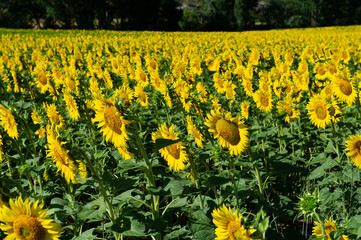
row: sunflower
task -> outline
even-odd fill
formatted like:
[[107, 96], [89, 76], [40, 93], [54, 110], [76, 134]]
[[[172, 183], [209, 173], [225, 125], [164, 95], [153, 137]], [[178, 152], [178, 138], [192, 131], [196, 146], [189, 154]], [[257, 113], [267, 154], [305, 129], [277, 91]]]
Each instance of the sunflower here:
[[[326, 240], [331, 240], [330, 233], [334, 231], [338, 230], [336, 225], [335, 222], [332, 221], [331, 216], [328, 221], [324, 220], [324, 224], [325, 232], [327, 236]], [[316, 226], [314, 228], [313, 226], [312, 235], [316, 235], [318, 238], [322, 238], [322, 232], [321, 228], [320, 223], [315, 221]], [[349, 240], [349, 237], [345, 235], [342, 235], [340, 239], [341, 240]]]
[[104, 99], [100, 97], [96, 97], [94, 101], [94, 106], [96, 114], [94, 119], [91, 120], [94, 122], [99, 122], [98, 127], [107, 141], [113, 143], [116, 148], [120, 149], [119, 153], [120, 152], [124, 159], [129, 159], [131, 155], [127, 150], [127, 145], [126, 141], [130, 138], [129, 137], [126, 131], [126, 125], [130, 123], [130, 121], [125, 120], [118, 110], [114, 104], [114, 99]]
[[48, 68], [47, 63], [43, 61], [39, 61], [33, 71], [33, 74], [36, 75], [35, 80], [37, 87], [40, 88], [41, 92], [41, 93], [45, 93], [51, 86], [49, 82], [51, 77], [51, 73], [48, 72], [47, 69]]
[[[166, 147], [159, 149], [159, 151], [164, 159], [166, 160], [168, 165], [170, 169], [173, 169], [178, 172], [185, 169], [186, 167], [185, 163], [188, 163], [188, 156], [185, 150], [185, 145], [182, 141], [175, 143]], [[158, 127], [157, 132], [153, 133], [152, 134], [152, 138], [154, 142], [158, 139], [164, 139], [177, 140], [179, 139], [178, 134], [178, 133], [174, 131], [174, 127], [173, 125], [169, 128], [167, 128], [166, 123], [163, 123], [162, 125]]]
[[245, 92], [248, 96], [252, 97], [253, 95], [253, 85], [251, 80], [244, 78], [243, 79], [242, 84]]
[[241, 104], [241, 113], [244, 118], [247, 119], [249, 118], [249, 111], [250, 103], [247, 101], [243, 101]]
[[349, 80], [345, 77], [341, 75], [336, 75], [338, 76], [333, 77], [332, 83], [332, 87], [334, 92], [334, 95], [343, 103], [347, 103], [348, 105], [352, 105], [356, 99], [357, 93], [355, 88], [353, 82]]
[[33, 121], [34, 124], [40, 124], [42, 123], [41, 118], [38, 112], [34, 109], [33, 110], [31, 114], [31, 117]]
[[0, 125], [2, 125], [8, 134], [11, 138], [16, 139], [18, 138], [18, 133], [17, 124], [15, 120], [14, 116], [11, 111], [7, 109], [2, 105], [0, 103]]
[[346, 155], [350, 157], [353, 162], [357, 167], [361, 168], [361, 137], [358, 132], [357, 135], [352, 135], [348, 138], [350, 139], [346, 141]]
[[248, 135], [248, 130], [246, 126], [243, 121], [241, 121], [239, 117], [231, 118], [231, 114], [229, 111], [224, 117], [218, 112], [212, 110], [210, 115], [208, 113], [207, 120], [205, 123], [206, 126], [210, 127], [209, 131], [213, 133], [215, 138], [217, 138], [221, 146], [229, 149], [232, 156], [233, 155], [240, 155], [247, 147], [249, 142]]
[[69, 112], [70, 118], [76, 121], [79, 119], [80, 115], [79, 113], [77, 104], [74, 98], [69, 92], [65, 90], [63, 93], [65, 103], [66, 103], [67, 108]]
[[254, 239], [250, 236], [257, 230], [255, 229], [247, 229], [243, 226], [241, 222], [242, 220], [242, 216], [239, 216], [237, 210], [234, 212], [229, 208], [224, 205], [212, 211], [213, 223], [218, 226], [215, 230], [215, 233], [217, 236], [216, 240], [250, 240]]
[[64, 122], [63, 118], [58, 112], [56, 109], [56, 105], [54, 104], [52, 104], [48, 105], [44, 103], [44, 108], [47, 112], [47, 115], [50, 121], [51, 125], [57, 124], [55, 126], [55, 130], [58, 131], [58, 130], [63, 128], [64, 124]]
[[331, 121], [334, 123], [338, 123], [340, 121], [341, 115], [342, 114], [341, 109], [338, 104], [338, 101], [334, 99], [332, 101], [331, 99], [330, 105], [328, 109], [328, 111], [331, 117]]
[[114, 95], [115, 97], [119, 99], [124, 99], [122, 100], [122, 104], [123, 106], [127, 106], [131, 105], [134, 97], [134, 93], [132, 89], [128, 86], [127, 85], [123, 85], [122, 87], [115, 90]]
[[76, 160], [77, 164], [78, 162], [79, 168], [78, 166], [79, 172], [79, 174], [82, 179], [86, 179], [88, 177], [88, 173], [86, 168], [86, 164], [82, 161], [80, 160]]
[[330, 104], [327, 103], [324, 97], [324, 96], [318, 94], [313, 97], [310, 100], [306, 107], [310, 116], [310, 119], [313, 124], [318, 127], [325, 128], [325, 126], [331, 123], [331, 117], [328, 111]]
[[270, 94], [262, 92], [263, 91], [258, 90], [254, 93], [253, 98], [256, 103], [258, 108], [262, 111], [267, 112], [271, 112], [273, 106], [272, 102], [272, 98]]
[[300, 118], [300, 111], [296, 109], [295, 110], [294, 104], [291, 99], [285, 99], [287, 100], [280, 101], [278, 102], [277, 107], [280, 114], [283, 112], [286, 112], [285, 121], [289, 123], [291, 120], [295, 120]]
[[0, 221], [3, 222], [0, 226], [0, 229], [8, 236], [3, 239], [8, 240], [20, 239], [33, 240], [57, 240], [61, 237], [60, 233], [63, 229], [61, 228], [60, 224], [53, 222], [53, 219], [49, 219], [47, 212], [43, 207], [43, 203], [41, 204], [37, 201], [33, 203], [33, 202], [28, 199], [23, 200], [20, 195], [14, 202], [11, 198], [9, 202], [9, 207], [3, 205], [0, 214]]
[[73, 182], [73, 183], [77, 183], [76, 179], [75, 178], [75, 171], [77, 171], [77, 168], [74, 163], [70, 158], [68, 154], [68, 150], [64, 149], [62, 145], [66, 143], [60, 142], [56, 135], [55, 134], [52, 128], [48, 124], [47, 129], [47, 142], [48, 140], [47, 149], [47, 153], [48, 151], [47, 157], [51, 157], [53, 161], [56, 165], [58, 169], [57, 172], [59, 172], [60, 171], [68, 183]]
[[0, 162], [4, 161], [3, 160], [3, 153], [2, 148], [3, 144], [2, 140], [2, 136], [0, 134]]
[[145, 92], [143, 87], [139, 85], [137, 86], [135, 86], [134, 93], [134, 95], [138, 97], [137, 101], [140, 105], [144, 107], [148, 107], [149, 103], [148, 99], [148, 95], [147, 92]]
[[190, 115], [188, 115], [187, 117], [186, 115], [187, 125], [188, 134], [192, 135], [194, 138], [197, 146], [201, 148], [204, 148], [203, 143], [204, 139], [202, 134], [201, 133], [195, 126], [192, 120]]

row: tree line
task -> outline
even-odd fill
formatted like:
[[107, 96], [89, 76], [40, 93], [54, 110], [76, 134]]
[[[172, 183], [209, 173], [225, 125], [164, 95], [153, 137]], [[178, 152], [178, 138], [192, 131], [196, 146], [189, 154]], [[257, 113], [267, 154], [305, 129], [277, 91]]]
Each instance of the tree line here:
[[335, 0], [76, 0], [1, 0], [0, 5], [0, 27], [13, 28], [42, 28], [65, 29], [97, 29], [130, 30], [184, 31], [238, 31], [258, 29], [266, 29], [296, 27], [310, 27], [361, 24], [361, 0], [345, 0], [341, 1]]

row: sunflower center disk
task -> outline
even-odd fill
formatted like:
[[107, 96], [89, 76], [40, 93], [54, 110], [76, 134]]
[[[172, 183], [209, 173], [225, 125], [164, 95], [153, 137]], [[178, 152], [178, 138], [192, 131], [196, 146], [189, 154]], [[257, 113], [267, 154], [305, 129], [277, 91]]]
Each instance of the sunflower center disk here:
[[173, 144], [171, 145], [170, 145], [167, 149], [170, 155], [176, 159], [179, 159], [180, 155], [180, 150], [179, 146], [176, 145], [178, 144]]
[[232, 220], [228, 223], [227, 230], [228, 234], [230, 237], [230, 239], [235, 240], [237, 239], [235, 235], [235, 234], [239, 229], [240, 231], [240, 227], [238, 223], [237, 225], [237, 222], [233, 220]]
[[332, 116], [334, 116], [336, 111], [334, 106], [329, 106], [331, 107], [327, 110], [329, 110], [329, 114]]
[[352, 94], [352, 87], [349, 81], [345, 80], [341, 80], [339, 83], [339, 87], [342, 93], [348, 96]]
[[17, 239], [26, 240], [40, 240], [44, 239], [45, 230], [39, 221], [34, 217], [33, 217], [26, 215], [19, 215], [15, 220], [13, 224], [14, 232], [17, 238]]
[[237, 125], [231, 122], [229, 122], [224, 119], [219, 119], [216, 123], [216, 129], [220, 136], [230, 144], [232, 145], [236, 145], [239, 143], [240, 139], [239, 131]]
[[318, 104], [317, 106], [316, 104], [315, 111], [318, 118], [319, 119], [324, 120], [326, 118], [327, 114], [325, 106], [323, 105]]
[[47, 83], [47, 76], [46, 75], [43, 71], [39, 73], [38, 78], [39, 81], [42, 85], [46, 85]]
[[106, 105], [104, 108], [104, 120], [107, 126], [111, 129], [116, 133], [120, 135], [122, 134], [121, 127], [122, 127], [122, 123], [120, 118], [117, 115], [114, 109], [110, 106]]
[[260, 101], [262, 106], [268, 107], [266, 106], [270, 105], [268, 103], [268, 98], [269, 97], [262, 95]]

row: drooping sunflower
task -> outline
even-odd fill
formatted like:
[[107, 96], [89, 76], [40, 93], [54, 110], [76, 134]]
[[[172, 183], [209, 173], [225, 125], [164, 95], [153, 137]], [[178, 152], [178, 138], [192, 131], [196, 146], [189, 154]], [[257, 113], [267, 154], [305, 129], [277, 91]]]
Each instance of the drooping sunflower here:
[[51, 86], [49, 82], [51, 77], [51, 73], [47, 71], [48, 65], [47, 67], [47, 63], [43, 61], [39, 61], [33, 71], [33, 74], [37, 76], [35, 76], [35, 81], [38, 88], [40, 88], [41, 92], [41, 93], [45, 93]]
[[58, 131], [58, 130], [63, 128], [64, 124], [64, 120], [60, 113], [59, 114], [56, 108], [56, 105], [54, 104], [53, 103], [48, 105], [44, 103], [44, 108], [46, 112], [47, 110], [47, 115], [50, 121], [51, 125], [57, 124], [55, 126], [55, 130]]
[[319, 94], [313, 96], [310, 100], [306, 107], [308, 111], [308, 115], [310, 115], [310, 119], [313, 124], [318, 127], [325, 128], [326, 126], [327, 125], [331, 123], [331, 117], [328, 111], [330, 104], [326, 101], [324, 96]]
[[295, 104], [292, 101], [292, 99], [286, 98], [285, 100], [281, 101], [278, 102], [277, 107], [280, 114], [283, 112], [287, 113], [286, 114], [285, 117], [285, 121], [289, 123], [292, 119], [293, 120], [299, 119], [300, 115], [300, 111], [299, 110], [295, 108]]
[[346, 103], [349, 105], [351, 105], [355, 102], [357, 94], [357, 92], [352, 81], [341, 75], [337, 75], [333, 77], [332, 82], [332, 86], [334, 94], [341, 102]]
[[229, 111], [224, 117], [218, 112], [212, 110], [210, 114], [209, 113], [206, 120], [205, 125], [209, 127], [209, 131], [213, 133], [215, 138], [219, 141], [221, 146], [226, 148], [230, 150], [231, 155], [241, 155], [244, 150], [248, 147], [249, 140], [248, 135], [248, 129], [246, 125], [241, 121], [239, 117], [231, 118], [231, 114]]
[[67, 108], [69, 112], [70, 118], [76, 121], [79, 119], [80, 115], [79, 113], [77, 104], [74, 98], [69, 92], [65, 90], [63, 93], [65, 103], [66, 103]]
[[334, 123], [338, 123], [340, 121], [342, 112], [341, 113], [341, 108], [339, 107], [338, 102], [336, 99], [331, 99], [329, 109], [328, 107], [328, 111], [331, 117], [331, 121]]
[[250, 103], [247, 101], [243, 101], [241, 104], [241, 113], [244, 118], [247, 119], [249, 118], [249, 111]]
[[139, 98], [137, 100], [137, 101], [140, 105], [144, 107], [148, 107], [149, 103], [148, 99], [148, 95], [146, 91], [144, 91], [144, 88], [142, 86], [138, 85], [139, 86], [135, 86], [134, 92], [134, 96]]
[[130, 123], [130, 121], [125, 120], [114, 104], [114, 99], [105, 99], [100, 97], [96, 97], [94, 101], [94, 107], [96, 112], [95, 117], [92, 121], [95, 122], [99, 122], [98, 127], [103, 134], [107, 141], [109, 141], [114, 144], [115, 147], [121, 147], [126, 145], [126, 141], [130, 138], [129, 137], [126, 131], [126, 125]]
[[187, 117], [186, 115], [187, 125], [188, 134], [192, 135], [194, 138], [197, 146], [201, 148], [204, 148], [203, 142], [204, 140], [203, 136], [199, 130], [197, 129], [192, 120], [190, 115], [188, 115]]
[[[327, 238], [325, 239], [330, 240], [331, 240], [330, 233], [334, 231], [338, 230], [338, 229], [335, 222], [333, 221], [331, 217], [330, 217], [328, 221], [324, 220], [324, 225], [325, 231]], [[322, 232], [321, 227], [319, 222], [315, 221], [316, 226], [314, 228], [313, 226], [312, 235], [316, 235], [318, 238], [322, 238]], [[341, 240], [349, 240], [349, 237], [346, 235], [342, 235], [340, 239]]]
[[11, 198], [9, 202], [9, 207], [3, 205], [0, 214], [0, 221], [3, 222], [0, 226], [0, 229], [8, 236], [3, 239], [6, 240], [13, 240], [17, 239], [28, 240], [57, 240], [61, 237], [60, 232], [63, 230], [59, 224], [53, 221], [53, 219], [49, 219], [46, 209], [43, 209], [44, 204], [39, 204], [39, 201], [33, 202], [28, 199], [23, 200], [21, 197], [17, 197], [14, 202]]
[[52, 128], [48, 124], [47, 129], [47, 142], [48, 140], [47, 149], [47, 153], [48, 151], [47, 157], [51, 157], [53, 161], [56, 165], [58, 170], [57, 171], [57, 172], [61, 172], [61, 175], [65, 178], [69, 185], [70, 182], [77, 183], [76, 178], [75, 171], [77, 171], [77, 168], [73, 160], [69, 157], [68, 152], [62, 145], [64, 145], [64, 142], [59, 141]]
[[6, 109], [3, 105], [0, 104], [0, 125], [2, 125], [10, 137], [14, 139], [17, 139], [19, 134], [18, 133], [17, 123], [16, 122], [14, 116], [11, 111], [11, 110]]
[[[188, 156], [185, 149], [185, 144], [181, 141], [176, 143], [175, 143], [166, 147], [159, 149], [159, 151], [164, 159], [166, 160], [168, 165], [170, 169], [173, 169], [178, 172], [185, 169], [186, 167], [185, 163], [188, 163]], [[178, 134], [178, 133], [174, 131], [174, 127], [173, 125], [169, 128], [168, 129], [165, 122], [158, 127], [157, 132], [152, 133], [152, 138], [154, 142], [158, 139], [164, 139], [177, 140], [179, 139]]]
[[241, 222], [242, 220], [242, 216], [239, 216], [237, 210], [234, 212], [229, 208], [224, 205], [212, 211], [213, 223], [218, 226], [215, 230], [215, 233], [217, 236], [216, 240], [240, 240], [238, 239], [246, 240], [250, 240], [255, 239], [250, 236], [257, 230], [255, 229], [247, 229], [243, 226]]
[[361, 137], [358, 132], [357, 135], [352, 135], [348, 138], [350, 139], [346, 141], [346, 155], [349, 156], [354, 164], [361, 169]]
[[272, 101], [272, 97], [270, 94], [262, 92], [263, 91], [258, 90], [254, 93], [253, 98], [256, 103], [258, 108], [262, 111], [267, 112], [271, 112], [273, 106]]

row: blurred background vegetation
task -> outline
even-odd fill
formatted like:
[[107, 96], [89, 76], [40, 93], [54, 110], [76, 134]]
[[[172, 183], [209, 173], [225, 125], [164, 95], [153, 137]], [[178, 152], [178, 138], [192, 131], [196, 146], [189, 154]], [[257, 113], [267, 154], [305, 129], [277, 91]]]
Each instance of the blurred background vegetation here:
[[224, 0], [75, 0], [0, 0], [0, 27], [13, 28], [43, 28], [66, 29], [98, 29], [131, 30], [188, 31], [238, 31], [260, 29], [267, 29], [297, 27], [310, 27], [361, 24], [361, 0], [355, 0]]

